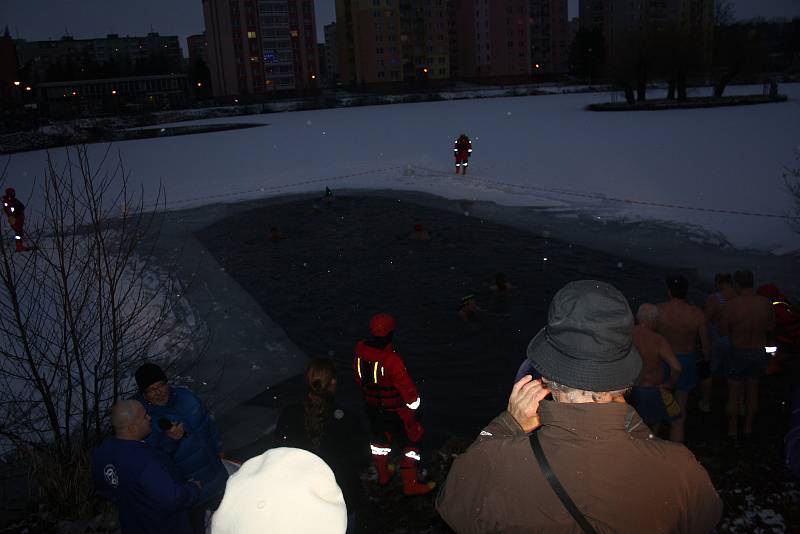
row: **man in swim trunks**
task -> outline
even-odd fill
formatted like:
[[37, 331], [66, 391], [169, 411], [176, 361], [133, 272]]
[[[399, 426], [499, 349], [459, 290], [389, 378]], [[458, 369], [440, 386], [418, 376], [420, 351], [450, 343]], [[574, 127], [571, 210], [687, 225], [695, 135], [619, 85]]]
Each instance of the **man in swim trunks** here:
[[[643, 303], [635, 314], [638, 322], [633, 331], [633, 342], [642, 360], [642, 369], [631, 395], [633, 404], [643, 421], [657, 434], [658, 428], [663, 421], [671, 421], [680, 416], [670, 416], [667, 410], [662, 390], [666, 390], [669, 394], [668, 399], [672, 397], [671, 391], [677, 383], [682, 370], [681, 364], [676, 357], [666, 339], [653, 330], [658, 314], [658, 310], [654, 304]], [[669, 380], [665, 379], [664, 364], [670, 368]]]
[[736, 296], [732, 276], [728, 273], [716, 273], [715, 278], [715, 284], [718, 290], [707, 298], [704, 310], [709, 332], [709, 337], [711, 344], [711, 356], [708, 377], [702, 381], [702, 400], [698, 402], [700, 410], [707, 413], [711, 411], [711, 395], [714, 375], [721, 372], [730, 351], [730, 339], [726, 336], [720, 336], [718, 328], [718, 322], [728, 302]]
[[732, 347], [726, 367], [726, 373], [728, 384], [728, 436], [735, 438], [738, 434], [738, 406], [744, 392], [746, 415], [743, 432], [746, 437], [751, 437], [753, 430], [753, 424], [758, 408], [759, 378], [765, 374], [769, 358], [764, 347], [773, 345], [775, 326], [775, 314], [770, 300], [754, 293], [754, 274], [748, 270], [741, 270], [733, 274], [737, 297], [729, 302], [718, 323], [720, 334], [730, 336]]
[[655, 330], [667, 340], [682, 366], [682, 372], [675, 387], [675, 397], [681, 408], [681, 416], [671, 423], [670, 440], [683, 443], [684, 439], [684, 431], [689, 392], [697, 386], [697, 359], [696, 348], [699, 340], [702, 351], [702, 359], [708, 363], [710, 359], [710, 345], [704, 312], [686, 301], [688, 281], [683, 275], [670, 275], [665, 278], [669, 297], [669, 301], [657, 305], [658, 313]]

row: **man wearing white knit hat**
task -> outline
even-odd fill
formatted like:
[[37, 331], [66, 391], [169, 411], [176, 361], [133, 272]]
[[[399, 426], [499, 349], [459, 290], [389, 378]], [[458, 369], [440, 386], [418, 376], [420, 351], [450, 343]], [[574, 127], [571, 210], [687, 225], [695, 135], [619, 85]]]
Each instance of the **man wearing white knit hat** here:
[[341, 491], [330, 468], [317, 456], [304, 450], [292, 448], [275, 448], [245, 462], [237, 472], [229, 478], [222, 502], [212, 518], [211, 529], [212, 534], [316, 534], [344, 534], [347, 527], [347, 510]]

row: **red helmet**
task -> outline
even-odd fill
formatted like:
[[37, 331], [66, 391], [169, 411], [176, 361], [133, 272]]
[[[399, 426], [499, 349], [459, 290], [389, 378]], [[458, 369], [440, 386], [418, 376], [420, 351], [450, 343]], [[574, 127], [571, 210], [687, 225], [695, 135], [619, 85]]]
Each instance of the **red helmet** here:
[[396, 321], [392, 315], [385, 313], [380, 313], [373, 316], [370, 322], [370, 331], [373, 336], [380, 337], [384, 337], [393, 332], [396, 326]]
[[10, 187], [5, 189], [5, 196], [8, 197], [15, 197], [15, 189]]

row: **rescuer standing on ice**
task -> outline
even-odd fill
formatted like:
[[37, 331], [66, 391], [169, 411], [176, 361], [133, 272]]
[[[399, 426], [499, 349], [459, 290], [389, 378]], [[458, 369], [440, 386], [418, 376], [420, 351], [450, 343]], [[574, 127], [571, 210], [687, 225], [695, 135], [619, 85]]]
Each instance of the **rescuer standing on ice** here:
[[460, 173], [460, 170], [463, 166], [463, 174], [467, 174], [468, 161], [473, 149], [472, 148], [472, 144], [468, 136], [462, 133], [456, 141], [454, 147], [456, 174]]
[[3, 203], [3, 211], [7, 217], [9, 224], [14, 231], [15, 245], [16, 252], [21, 252], [29, 250], [25, 245], [23, 239], [24, 217], [24, 205], [16, 198], [15, 189], [10, 187], [5, 190], [5, 194], [2, 199]]

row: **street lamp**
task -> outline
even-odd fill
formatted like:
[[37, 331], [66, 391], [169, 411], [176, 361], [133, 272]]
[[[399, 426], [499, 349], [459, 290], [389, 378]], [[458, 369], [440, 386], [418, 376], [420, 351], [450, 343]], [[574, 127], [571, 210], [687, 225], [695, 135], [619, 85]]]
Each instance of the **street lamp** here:
[[32, 87], [30, 86], [26, 86], [25, 89], [27, 91], [31, 91], [32, 89]]
[[21, 84], [21, 82], [19, 81], [15, 81], [12, 83], [16, 86], [20, 86]]
[[202, 87], [202, 82], [197, 82], [196, 85], [198, 87]]
[[111, 93], [112, 95], [116, 95], [117, 93], [116, 89], [112, 89]]

